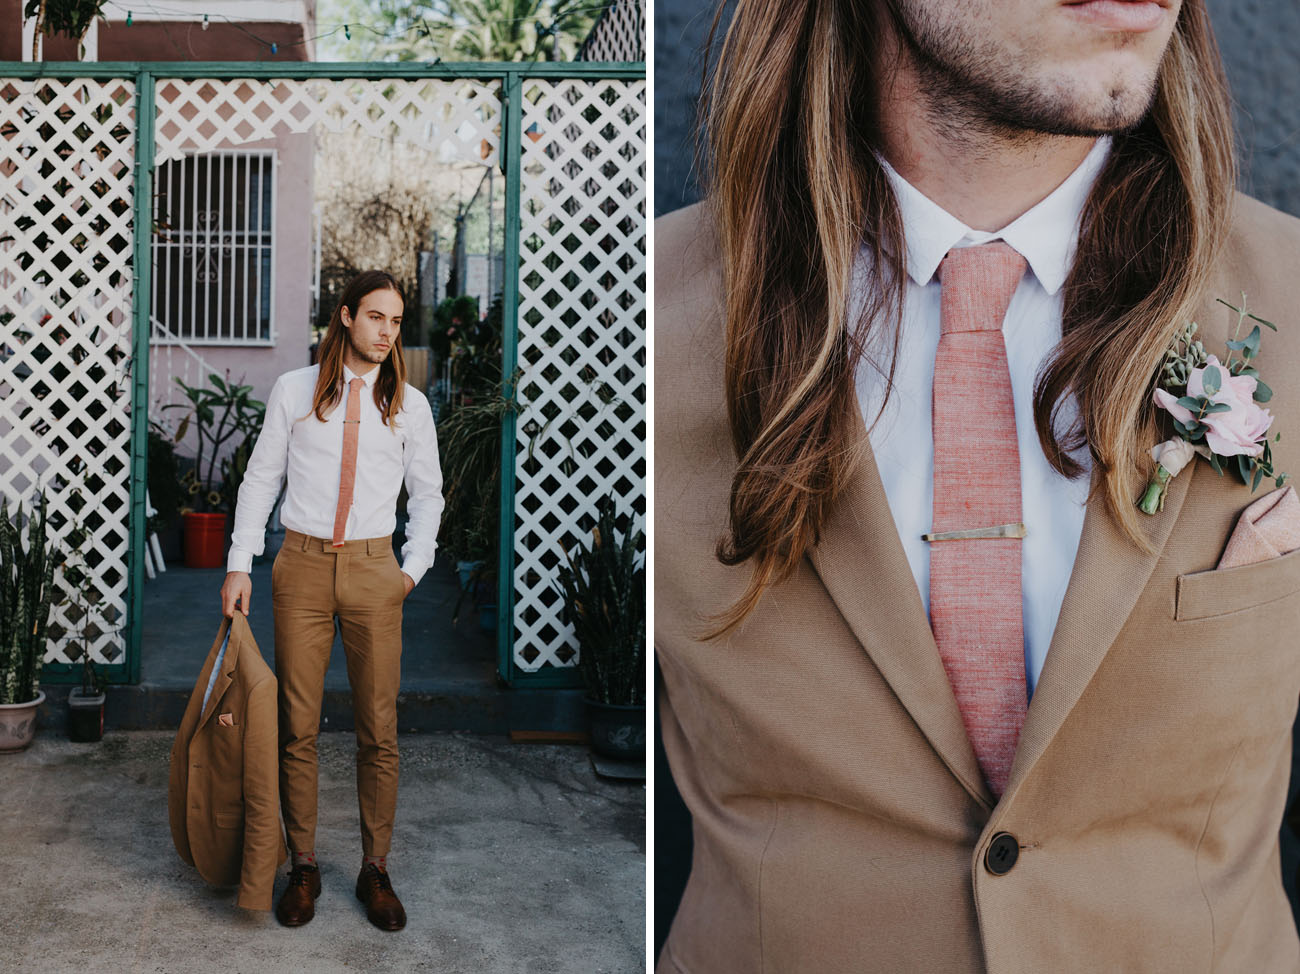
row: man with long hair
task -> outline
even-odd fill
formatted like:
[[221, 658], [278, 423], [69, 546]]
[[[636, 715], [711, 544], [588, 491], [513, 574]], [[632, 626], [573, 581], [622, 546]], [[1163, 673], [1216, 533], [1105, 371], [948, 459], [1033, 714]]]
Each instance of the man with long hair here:
[[1150, 450], [1172, 430], [1152, 401], [1176, 330], [1196, 321], [1202, 350], [1224, 359], [1240, 319], [1218, 297], [1279, 321], [1254, 364], [1271, 383], [1277, 470], [1300, 467], [1300, 319], [1300, 223], [1236, 193], [1229, 97], [1204, 0], [738, 0], [701, 102], [706, 200], [656, 223], [655, 622], [661, 730], [673, 774], [693, 818], [693, 870], [658, 964], [659, 972], [1300, 971], [1300, 944], [1280, 878], [1279, 842], [1300, 673], [1300, 520], [1292, 489], [1279, 486], [1276, 557], [1219, 569], [1225, 543], [1258, 493], [1195, 457], [1150, 515], [1135, 505], [1153, 471]]
[[[280, 922], [293, 927], [310, 921], [322, 885], [314, 851], [317, 816], [317, 738], [325, 677], [337, 622], [345, 653], [358, 746], [356, 759], [363, 859], [355, 890], [373, 924], [389, 931], [403, 928], [406, 916], [385, 867], [393, 829], [398, 783], [397, 713], [403, 601], [433, 561], [443, 501], [437, 443], [431, 408], [421, 391], [407, 385], [399, 335], [404, 303], [398, 282], [385, 271], [366, 271], [347, 284], [321, 343], [318, 364], [279, 376], [269, 396], [264, 423], [239, 490], [228, 570], [221, 592], [223, 614], [250, 610], [252, 558], [263, 551], [266, 523], [283, 484], [286, 492], [280, 515], [286, 536], [272, 568], [275, 670], [278, 682], [281, 805], [293, 859], [289, 881], [275, 911]], [[396, 500], [404, 482], [408, 492], [408, 522], [400, 567], [392, 547]]]

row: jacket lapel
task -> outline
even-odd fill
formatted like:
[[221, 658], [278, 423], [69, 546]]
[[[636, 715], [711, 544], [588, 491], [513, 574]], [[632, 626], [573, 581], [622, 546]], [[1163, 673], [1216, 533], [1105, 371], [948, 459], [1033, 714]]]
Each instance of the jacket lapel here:
[[809, 558], [831, 598], [860, 643], [939, 756], [974, 799], [991, 810], [994, 800], [984, 781], [970, 743], [894, 521], [860, 413], [854, 409], [855, 437], [862, 455]]
[[[1010, 796], [1031, 771], [1082, 695], [1128, 618], [1148, 580], [1177, 519], [1192, 480], [1204, 462], [1198, 458], [1170, 482], [1163, 511], [1142, 518], [1141, 526], [1152, 553], [1141, 551], [1125, 537], [1107, 511], [1098, 486], [1099, 474], [1094, 470], [1094, 493], [1088, 503], [1077, 554], [1044, 665], [1026, 716], [1006, 792]], [[1130, 495], [1136, 499], [1145, 485], [1136, 471], [1130, 481]]]
[[[210, 658], [215, 661], [228, 626], [230, 635], [229, 642], [220, 661], [218, 673], [206, 706], [199, 719], [196, 731], [202, 727], [216, 710], [219, 701], [232, 682], [238, 656], [238, 647], [243, 633], [248, 631], [247, 623], [236, 609], [237, 619], [226, 619], [218, 634], [217, 641], [210, 654]], [[197, 690], [201, 702], [207, 679], [211, 678], [211, 667], [206, 667], [200, 678]]]
[[[1029, 706], [1005, 794], [1010, 795], [1031, 772], [1081, 696], [1126, 622], [1150, 577], [1177, 520], [1193, 478], [1206, 463], [1198, 456], [1169, 484], [1164, 509], [1153, 516], [1142, 516], [1140, 524], [1151, 552], [1141, 551], [1122, 534], [1105, 508], [1096, 468], [1074, 565], [1037, 687]], [[1202, 324], [1198, 337], [1209, 347], [1222, 346], [1224, 310], [1209, 297], [1201, 303], [1196, 320]], [[1146, 484], [1136, 470], [1130, 477], [1129, 494], [1136, 501]], [[1210, 295], [1220, 294], [1222, 281], [1215, 280], [1206, 292]]]

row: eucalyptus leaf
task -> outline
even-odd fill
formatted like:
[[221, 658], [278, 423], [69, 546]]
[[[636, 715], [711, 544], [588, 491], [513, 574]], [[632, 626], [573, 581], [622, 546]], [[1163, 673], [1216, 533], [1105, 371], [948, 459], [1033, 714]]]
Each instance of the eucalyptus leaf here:
[[1206, 396], [1211, 396], [1220, 390], [1222, 378], [1219, 368], [1211, 366], [1207, 366], [1204, 370], [1202, 376], [1202, 380]]
[[1264, 403], [1269, 401], [1272, 397], [1272, 391], [1270, 387], [1262, 381], [1257, 379], [1257, 384], [1254, 392], [1253, 397], [1256, 402]]
[[1218, 455], [1211, 452], [1210, 454], [1209, 461], [1213, 469], [1221, 476], [1225, 473], [1219, 459]]

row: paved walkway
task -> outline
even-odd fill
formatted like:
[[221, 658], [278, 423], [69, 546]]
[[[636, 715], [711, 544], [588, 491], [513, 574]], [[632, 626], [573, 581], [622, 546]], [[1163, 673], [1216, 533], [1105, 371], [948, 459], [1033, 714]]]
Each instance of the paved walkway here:
[[352, 891], [361, 856], [351, 733], [327, 732], [320, 736], [320, 804], [317, 849], [324, 887], [313, 922], [296, 930], [280, 927], [272, 915], [235, 908], [234, 891], [209, 888], [174, 850], [167, 818], [168, 761], [173, 731], [110, 731], [99, 744], [71, 744], [59, 732], [42, 729], [28, 751], [0, 756], [0, 816], [5, 882], [0, 892], [0, 968], [36, 972], [134, 972], [246, 974], [433, 971], [451, 974], [629, 974], [645, 970], [645, 791], [642, 783], [612, 782], [594, 775], [584, 746], [510, 743], [504, 738], [449, 733], [400, 735], [401, 778], [390, 871], [409, 918], [405, 930], [391, 933], [372, 928]]

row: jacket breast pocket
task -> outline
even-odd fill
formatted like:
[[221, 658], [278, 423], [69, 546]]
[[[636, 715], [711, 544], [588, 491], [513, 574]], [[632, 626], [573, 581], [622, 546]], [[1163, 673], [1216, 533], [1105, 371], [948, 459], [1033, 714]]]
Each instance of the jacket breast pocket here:
[[1284, 555], [1251, 564], [1179, 575], [1176, 581], [1175, 620], [1195, 620], [1216, 617], [1281, 600], [1300, 591], [1300, 548]]

